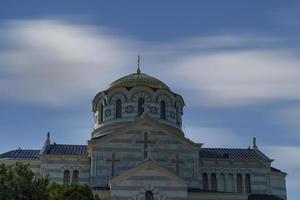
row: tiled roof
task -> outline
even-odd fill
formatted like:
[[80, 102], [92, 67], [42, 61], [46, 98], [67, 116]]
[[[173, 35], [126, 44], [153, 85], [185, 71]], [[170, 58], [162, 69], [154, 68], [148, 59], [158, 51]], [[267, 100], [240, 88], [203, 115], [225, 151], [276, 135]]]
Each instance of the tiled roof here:
[[214, 158], [224, 159], [243, 160], [263, 160], [268, 161], [270, 160], [268, 157], [258, 150], [248, 149], [244, 149], [216, 148], [201, 148], [199, 152], [200, 159], [203, 158], [209, 158], [216, 159]]
[[252, 194], [248, 196], [248, 200], [283, 200], [283, 199], [273, 195], [261, 194]]
[[46, 148], [43, 154], [52, 155], [87, 155], [87, 145], [78, 145], [60, 144], [51, 144], [49, 148]]
[[30, 150], [16, 149], [18, 150], [14, 150], [1, 154], [0, 155], [0, 159], [18, 160], [33, 160], [38, 159], [38, 156], [40, 152], [40, 150]]

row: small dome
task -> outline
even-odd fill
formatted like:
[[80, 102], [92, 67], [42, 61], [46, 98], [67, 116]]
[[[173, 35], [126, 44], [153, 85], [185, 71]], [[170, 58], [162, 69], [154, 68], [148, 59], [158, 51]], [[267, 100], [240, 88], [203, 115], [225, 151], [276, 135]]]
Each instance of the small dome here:
[[115, 81], [109, 85], [108, 90], [119, 87], [132, 87], [140, 85], [146, 86], [157, 89], [166, 89], [170, 90], [168, 86], [161, 81], [157, 79], [146, 74], [141, 73], [137, 72], [123, 77]]

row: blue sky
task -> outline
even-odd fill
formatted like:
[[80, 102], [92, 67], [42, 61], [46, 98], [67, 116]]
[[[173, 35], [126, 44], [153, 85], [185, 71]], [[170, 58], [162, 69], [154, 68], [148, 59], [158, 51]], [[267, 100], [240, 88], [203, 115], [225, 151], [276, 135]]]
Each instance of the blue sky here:
[[300, 188], [300, 161], [295, 158], [300, 158], [300, 55], [300, 1], [259, 0], [247, 1], [240, 0], [216, 1], [139, 1], [63, 1], [59, 0], [22, 2], [11, 0], [0, 2], [0, 135], [1, 141], [0, 152], [18, 148], [41, 148], [48, 130], [52, 133], [52, 138], [58, 143], [84, 144], [89, 139], [93, 124], [91, 102], [97, 92], [106, 88], [109, 83], [136, 70], [137, 54], [142, 54], [142, 71], [161, 79], [176, 92], [181, 94], [187, 103], [184, 113], [184, 128], [186, 136], [209, 147], [231, 147], [246, 148], [251, 144], [252, 136], [257, 137], [258, 147], [270, 157], [275, 159], [274, 165], [289, 173], [287, 180], [289, 199], [296, 199], [297, 192]]

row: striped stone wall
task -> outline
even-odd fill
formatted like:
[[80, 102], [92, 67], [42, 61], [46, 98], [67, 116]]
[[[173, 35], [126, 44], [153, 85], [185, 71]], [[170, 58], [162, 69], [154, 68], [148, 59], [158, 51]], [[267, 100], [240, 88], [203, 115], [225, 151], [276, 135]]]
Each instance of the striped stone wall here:
[[79, 172], [79, 183], [89, 185], [90, 183], [90, 159], [86, 156], [74, 156], [60, 155], [54, 156], [56, 155], [47, 156], [43, 155], [45, 156], [41, 156], [41, 174], [44, 175], [48, 175], [52, 182], [53, 181], [59, 183], [63, 183], [64, 171], [65, 170], [69, 170], [71, 175], [71, 181], [72, 179], [72, 174], [74, 170], [78, 170]]
[[[198, 150], [193, 149], [188, 145], [179, 140], [167, 133], [145, 123], [143, 126], [130, 130], [123, 134], [121, 134], [103, 143], [92, 145], [92, 186], [97, 187], [102, 187], [107, 185], [107, 181], [112, 178], [112, 163], [107, 161], [112, 159], [112, 153], [116, 154], [114, 159], [118, 160], [115, 164], [115, 172], [114, 176], [118, 176], [121, 175], [128, 170], [143, 162], [147, 158], [144, 158], [144, 144], [139, 141], [144, 141], [144, 133], [147, 132], [148, 141], [154, 142], [148, 145], [148, 157], [160, 165], [194, 185], [195, 187], [199, 186], [197, 179], [198, 154]], [[176, 169], [176, 155], [181, 163], [180, 163]]]
[[270, 180], [271, 186], [271, 194], [278, 196], [284, 199], [287, 199], [286, 188], [286, 182], [285, 180], [286, 174], [281, 172], [271, 172]]
[[202, 174], [207, 174], [208, 178], [208, 183], [210, 191], [211, 189], [211, 175], [216, 173], [217, 181], [217, 185], [218, 191], [233, 192], [239, 192], [237, 187], [237, 175], [240, 174], [242, 178], [242, 193], [247, 193], [245, 179], [246, 181], [246, 174], [250, 175], [251, 184], [251, 193], [258, 194], [268, 194], [270, 186], [269, 181], [270, 183], [270, 163], [266, 162], [265, 163], [257, 161], [239, 161], [227, 160], [229, 161], [221, 160], [215, 160], [211, 159], [209, 160], [201, 159], [199, 166], [199, 170], [200, 188], [204, 189], [203, 186], [203, 179]]
[[168, 199], [187, 200], [187, 186], [185, 182], [176, 180], [173, 177], [163, 173], [158, 169], [154, 168], [150, 166], [142, 170], [132, 174], [128, 177], [120, 181], [115, 182], [111, 183], [111, 200], [118, 199], [124, 199], [128, 200], [135, 199], [144, 199], [146, 191], [152, 191], [154, 199]]

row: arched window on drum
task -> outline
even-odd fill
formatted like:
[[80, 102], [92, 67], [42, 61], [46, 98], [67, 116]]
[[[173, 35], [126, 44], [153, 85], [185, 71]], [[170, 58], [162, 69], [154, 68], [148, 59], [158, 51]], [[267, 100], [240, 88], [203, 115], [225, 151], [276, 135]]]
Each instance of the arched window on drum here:
[[165, 101], [161, 101], [160, 106], [161, 115], [161, 119], [164, 120], [166, 119], [166, 105]]
[[145, 100], [143, 98], [139, 98], [138, 101], [138, 116], [141, 116], [144, 112], [144, 108]]
[[116, 118], [121, 118], [122, 116], [122, 103], [121, 99], [118, 99], [116, 102]]
[[98, 112], [98, 124], [102, 123], [103, 121], [103, 112], [104, 106], [101, 104], [100, 108]]
[[181, 126], [179, 125], [181, 125], [180, 116], [180, 112], [178, 107], [176, 110], [176, 121], [177, 125]]

